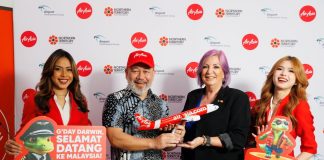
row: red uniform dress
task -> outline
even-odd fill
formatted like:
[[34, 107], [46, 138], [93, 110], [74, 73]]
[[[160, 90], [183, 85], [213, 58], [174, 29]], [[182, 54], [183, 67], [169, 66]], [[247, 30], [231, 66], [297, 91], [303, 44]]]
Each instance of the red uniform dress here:
[[[25, 101], [22, 118], [21, 128], [32, 119], [38, 116], [46, 116], [54, 120], [57, 124], [58, 125], [63, 125], [63, 121], [59, 110], [54, 100], [54, 93], [49, 100], [49, 112], [45, 114], [42, 113], [38, 108], [34, 100], [35, 94], [33, 94]], [[70, 117], [69, 121], [67, 125], [91, 125], [91, 123], [89, 119], [88, 118], [88, 112], [81, 112], [78, 108], [78, 106], [73, 97], [73, 93], [69, 92], [70, 102], [71, 104]]]

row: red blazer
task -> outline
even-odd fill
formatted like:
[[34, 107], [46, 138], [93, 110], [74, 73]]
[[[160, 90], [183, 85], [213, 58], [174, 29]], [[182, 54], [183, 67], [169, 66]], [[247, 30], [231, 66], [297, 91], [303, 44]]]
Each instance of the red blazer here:
[[[27, 123], [32, 119], [38, 116], [46, 116], [54, 120], [57, 124], [58, 125], [63, 125], [63, 123], [61, 115], [57, 105], [56, 104], [54, 100], [54, 93], [52, 96], [49, 100], [49, 112], [45, 114], [42, 113], [38, 108], [34, 100], [35, 94], [33, 94], [26, 100], [24, 106], [23, 110], [22, 121], [19, 131], [23, 128], [23, 126]], [[70, 91], [69, 94], [71, 105], [70, 117], [69, 121], [67, 125], [91, 125], [91, 123], [89, 119], [88, 118], [88, 112], [82, 112], [78, 110], [78, 106], [73, 97], [72, 93]]]
[[[293, 114], [297, 120], [297, 125], [290, 133], [295, 140], [297, 136], [300, 137], [301, 141], [300, 151], [302, 152], [306, 152], [314, 154], [318, 153], [317, 152], [317, 144], [315, 138], [314, 132], [315, 128], [313, 124], [313, 116], [310, 110], [310, 107], [307, 101], [303, 100], [299, 100], [298, 104], [293, 111]], [[275, 116], [283, 116], [283, 112], [284, 106], [288, 103], [289, 99], [289, 96], [286, 96], [280, 103], [276, 112]], [[268, 108], [266, 120], [267, 119], [268, 119], [269, 112], [270, 110]], [[293, 155], [293, 151], [292, 153], [289, 155]]]

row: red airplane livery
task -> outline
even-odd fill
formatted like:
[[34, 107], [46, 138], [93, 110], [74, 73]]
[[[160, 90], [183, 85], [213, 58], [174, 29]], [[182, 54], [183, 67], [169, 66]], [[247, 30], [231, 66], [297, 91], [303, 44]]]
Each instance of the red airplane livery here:
[[218, 105], [210, 104], [206, 104], [208, 105], [203, 105], [199, 107], [189, 110], [167, 117], [154, 121], [154, 122], [149, 120], [145, 118], [141, 115], [139, 113], [135, 113], [135, 117], [137, 121], [138, 121], [140, 125], [138, 128], [138, 130], [150, 130], [155, 129], [162, 128], [170, 124], [177, 124], [183, 120], [190, 121], [195, 121], [200, 120], [200, 116], [214, 111], [218, 109], [219, 107]]

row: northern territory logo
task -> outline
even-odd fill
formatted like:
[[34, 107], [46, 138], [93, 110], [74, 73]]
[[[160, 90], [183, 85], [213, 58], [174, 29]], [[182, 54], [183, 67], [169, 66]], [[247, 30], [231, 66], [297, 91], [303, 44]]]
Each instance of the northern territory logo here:
[[107, 17], [116, 16], [125, 16], [129, 15], [130, 11], [131, 13], [131, 8], [114, 8], [110, 6], [108, 6], [104, 9], [104, 13]]
[[73, 43], [76, 38], [75, 36], [61, 36], [51, 35], [50, 37], [49, 35], [48, 42], [52, 45], [56, 45], [57, 43], [62, 44], [73, 44]]
[[163, 93], [159, 95], [160, 98], [165, 101], [169, 103], [182, 103], [185, 97], [184, 95], [168, 95]]
[[114, 66], [107, 64], [108, 65], [104, 66], [104, 73], [108, 75], [111, 75], [113, 73], [123, 73], [124, 75], [126, 67], [127, 66]]
[[298, 41], [297, 39], [284, 39], [272, 38], [270, 42], [270, 44], [272, 48], [287, 47], [295, 47], [297, 45]]
[[170, 37], [162, 36], [161, 38], [160, 36], [159, 42], [161, 46], [174, 45], [183, 45], [185, 43], [186, 39], [185, 37]]
[[215, 12], [216, 17], [218, 18], [222, 18], [226, 16], [227, 17], [239, 17], [243, 11], [244, 10], [238, 9], [229, 9], [217, 8]]

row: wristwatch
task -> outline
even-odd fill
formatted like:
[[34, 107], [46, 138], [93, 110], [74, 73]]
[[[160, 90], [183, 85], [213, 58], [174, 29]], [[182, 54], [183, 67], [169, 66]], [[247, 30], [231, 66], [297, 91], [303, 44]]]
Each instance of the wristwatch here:
[[205, 136], [206, 138], [206, 142], [205, 146], [211, 146], [211, 138], [209, 136]]

